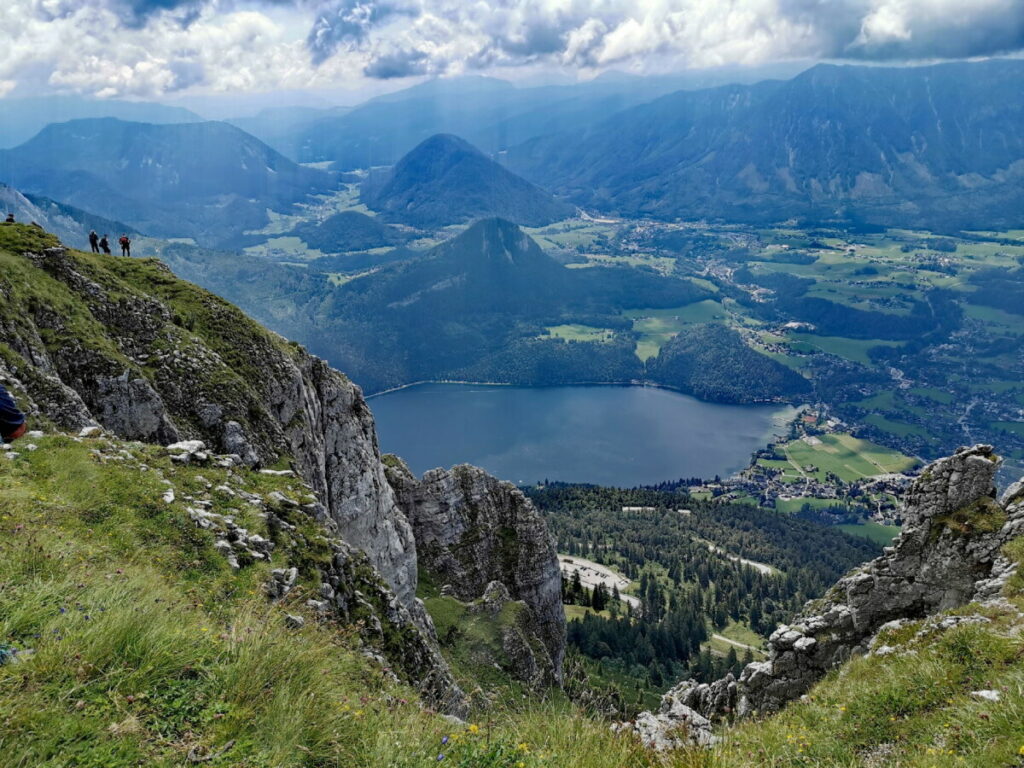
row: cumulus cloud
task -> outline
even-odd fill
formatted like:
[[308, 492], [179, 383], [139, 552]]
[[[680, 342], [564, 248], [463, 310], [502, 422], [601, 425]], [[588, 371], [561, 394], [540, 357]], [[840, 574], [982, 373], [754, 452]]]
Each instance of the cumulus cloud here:
[[263, 90], [335, 86], [367, 79], [384, 79], [503, 68], [550, 66], [591, 71], [614, 67], [645, 69], [761, 64], [786, 59], [922, 60], [992, 55], [1024, 50], [1024, 0], [90, 0], [4, 0], [0, 15], [0, 79], [6, 90], [39, 86], [109, 96], [152, 96], [199, 86], [216, 90]]

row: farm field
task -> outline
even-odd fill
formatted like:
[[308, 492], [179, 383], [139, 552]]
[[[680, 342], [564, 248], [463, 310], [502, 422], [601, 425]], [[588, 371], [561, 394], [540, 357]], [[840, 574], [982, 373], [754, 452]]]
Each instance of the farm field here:
[[[784, 473], [795, 480], [808, 476], [822, 481], [830, 472], [847, 482], [882, 474], [905, 471], [917, 465], [918, 461], [892, 450], [844, 433], [837, 433], [793, 441], [777, 447], [785, 456], [788, 464]], [[780, 467], [779, 460], [766, 465], [766, 460], [758, 460], [763, 465]], [[813, 470], [805, 469], [814, 466]]]
[[579, 324], [563, 324], [546, 328], [546, 338], [558, 338], [567, 341], [590, 342], [610, 342], [614, 336], [614, 331], [605, 328], [601, 328]]
[[636, 355], [643, 361], [657, 355], [663, 345], [686, 326], [694, 324], [727, 321], [728, 314], [720, 302], [710, 299], [677, 308], [627, 310], [623, 315], [633, 319], [633, 331], [639, 335], [636, 348]]
[[896, 526], [887, 526], [871, 521], [859, 523], [838, 525], [838, 528], [851, 536], [866, 537], [879, 544], [887, 547], [900, 532], [900, 528]]

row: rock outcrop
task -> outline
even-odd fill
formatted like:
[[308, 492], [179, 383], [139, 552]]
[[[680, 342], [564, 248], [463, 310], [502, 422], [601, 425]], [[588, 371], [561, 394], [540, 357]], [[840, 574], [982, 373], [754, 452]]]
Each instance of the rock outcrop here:
[[873, 637], [889, 622], [924, 618], [978, 600], [994, 598], [1016, 567], [1000, 553], [1005, 544], [1024, 533], [1024, 488], [1011, 489], [1001, 504], [996, 501], [995, 477], [1000, 461], [990, 446], [977, 445], [930, 464], [914, 482], [905, 498], [904, 527], [896, 542], [879, 557], [842, 578], [822, 599], [810, 602], [790, 626], [780, 626], [769, 639], [768, 660], [749, 664], [737, 680], [732, 675], [708, 685], [685, 681], [664, 695], [660, 713], [643, 713], [632, 726], [651, 747], [668, 748], [685, 743], [705, 745], [714, 742], [711, 721], [774, 712], [805, 693], [830, 670], [854, 656], [868, 652]]
[[[38, 301], [22, 302], [17, 313], [0, 313], [0, 339], [15, 353], [0, 360], [29, 406], [61, 427], [74, 430], [97, 423], [122, 438], [166, 444], [199, 438], [218, 453], [238, 455], [245, 464], [271, 466], [287, 455], [327, 508], [346, 542], [362, 550], [407, 607], [415, 599], [417, 567], [412, 529], [395, 502], [381, 463], [373, 419], [358, 387], [321, 360], [259, 327], [231, 304], [177, 279], [159, 261], [114, 261], [110, 272], [91, 271], [64, 248], [52, 246], [24, 253], [26, 261], [39, 269]], [[0, 293], [11, 295], [15, 290], [0, 276]]]
[[[480, 469], [465, 465], [428, 471], [420, 481], [399, 461], [387, 456], [388, 477], [396, 492], [398, 503], [413, 526], [420, 566], [449, 594], [466, 603], [482, 599], [484, 604], [499, 607], [509, 601], [521, 601], [527, 607], [521, 628], [507, 630], [502, 642], [519, 678], [532, 682], [560, 683], [565, 649], [565, 620], [561, 600], [561, 580], [556, 550], [541, 516], [526, 497], [511, 484], [497, 480]], [[540, 638], [541, 646], [528, 642], [532, 637]]]

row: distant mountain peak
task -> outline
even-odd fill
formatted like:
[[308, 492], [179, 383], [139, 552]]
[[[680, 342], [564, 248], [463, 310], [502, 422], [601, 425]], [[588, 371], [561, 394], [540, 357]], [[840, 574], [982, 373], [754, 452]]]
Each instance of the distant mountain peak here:
[[522, 225], [540, 226], [571, 216], [574, 209], [500, 165], [460, 137], [450, 134], [435, 134], [422, 142], [400, 160], [386, 179], [364, 187], [363, 199], [366, 204], [392, 220], [423, 227], [436, 227], [497, 216]]

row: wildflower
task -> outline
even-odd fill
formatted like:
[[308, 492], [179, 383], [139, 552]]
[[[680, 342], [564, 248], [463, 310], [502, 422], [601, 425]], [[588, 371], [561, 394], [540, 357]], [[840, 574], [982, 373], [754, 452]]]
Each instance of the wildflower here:
[[527, 752], [529, 751], [528, 746], [528, 744], [524, 743], [519, 743], [517, 746], [518, 751]]
[[475, 734], [479, 732], [479, 726], [476, 724], [471, 724], [469, 727], [469, 732]]
[[516, 763], [517, 768], [525, 768], [525, 763], [522, 761], [520, 761]]
[[441, 741], [442, 745], [446, 745], [449, 741], [449, 736], [445, 735], [442, 739]]
[[443, 761], [445, 758], [444, 752], [437, 755], [436, 761], [438, 762]]
[[1022, 745], [1019, 749], [1018, 754], [1024, 756], [1024, 745]]

